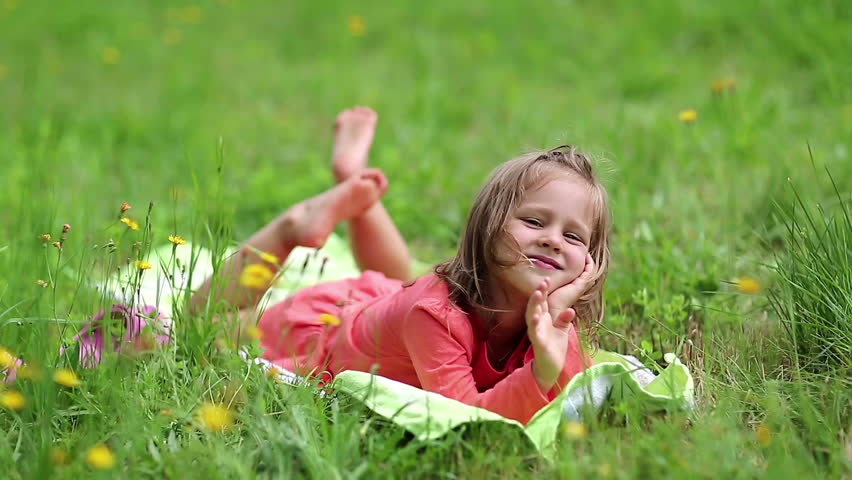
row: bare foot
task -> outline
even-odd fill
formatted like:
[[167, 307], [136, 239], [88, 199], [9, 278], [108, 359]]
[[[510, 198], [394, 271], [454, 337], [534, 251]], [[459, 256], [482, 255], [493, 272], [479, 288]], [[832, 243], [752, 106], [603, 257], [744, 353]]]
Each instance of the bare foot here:
[[377, 113], [368, 107], [357, 106], [351, 109], [345, 110], [339, 114], [335, 123], [335, 142], [333, 154], [333, 172], [336, 179], [339, 183], [366, 168], [370, 148], [373, 140], [377, 119]]
[[388, 181], [379, 169], [366, 169], [350, 177], [330, 190], [295, 205], [289, 209], [283, 218], [282, 235], [288, 244], [316, 248], [322, 247], [338, 223], [361, 214], [375, 203], [387, 191]]

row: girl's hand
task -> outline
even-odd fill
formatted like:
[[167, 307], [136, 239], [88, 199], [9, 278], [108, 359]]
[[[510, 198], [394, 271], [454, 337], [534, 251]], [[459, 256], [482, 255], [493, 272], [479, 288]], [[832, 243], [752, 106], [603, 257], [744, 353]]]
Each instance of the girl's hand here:
[[556, 382], [563, 368], [567, 353], [572, 323], [577, 314], [573, 308], [564, 309], [556, 318], [552, 317], [550, 308], [548, 304], [548, 294], [550, 279], [546, 278], [530, 296], [525, 315], [527, 327], [527, 332], [533, 346], [535, 357], [533, 361], [533, 371], [541, 391], [548, 392]]
[[547, 296], [547, 302], [550, 310], [554, 316], [564, 311], [571, 310], [574, 305], [592, 284], [591, 279], [595, 271], [595, 262], [587, 252], [584, 269], [576, 279], [569, 283], [556, 289]]

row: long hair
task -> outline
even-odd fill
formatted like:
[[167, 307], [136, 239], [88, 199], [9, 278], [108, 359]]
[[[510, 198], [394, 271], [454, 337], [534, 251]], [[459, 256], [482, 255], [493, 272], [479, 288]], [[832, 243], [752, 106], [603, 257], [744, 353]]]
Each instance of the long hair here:
[[[434, 273], [448, 285], [451, 300], [461, 309], [470, 313], [477, 310], [493, 313], [490, 284], [498, 268], [510, 266], [496, 258], [497, 246], [507, 233], [505, 229], [509, 218], [524, 197], [525, 191], [537, 188], [560, 173], [573, 174], [588, 183], [593, 209], [592, 233], [589, 244], [589, 252], [596, 266], [591, 286], [573, 307], [576, 311], [580, 326], [584, 328], [590, 339], [594, 339], [594, 324], [602, 322], [604, 313], [603, 289], [610, 261], [609, 235], [612, 222], [607, 192], [595, 174], [589, 157], [572, 146], [564, 145], [545, 151], [532, 152], [506, 162], [494, 170], [476, 197], [470, 211], [464, 233], [460, 240], [457, 254], [447, 261], [436, 266]], [[488, 329], [491, 325], [479, 326]]]

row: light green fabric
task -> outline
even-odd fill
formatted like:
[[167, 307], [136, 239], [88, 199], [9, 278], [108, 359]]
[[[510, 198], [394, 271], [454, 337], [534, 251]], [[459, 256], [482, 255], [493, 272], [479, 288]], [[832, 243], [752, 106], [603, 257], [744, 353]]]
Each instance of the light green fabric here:
[[612, 386], [609, 396], [609, 404], [632, 398], [635, 404], [646, 412], [686, 409], [693, 403], [693, 380], [687, 368], [672, 354], [666, 355], [669, 366], [646, 387], [642, 387], [630, 372], [635, 368], [617, 354], [600, 350], [594, 355], [595, 364], [571, 380], [560, 396], [539, 411], [526, 426], [487, 410], [467, 405], [455, 400], [380, 376], [358, 371], [346, 371], [338, 374], [333, 384], [335, 390], [349, 395], [361, 402], [370, 410], [404, 428], [422, 440], [439, 438], [454, 428], [473, 422], [501, 422], [522, 431], [534, 446], [546, 456], [551, 456], [563, 414], [563, 403], [571, 394], [583, 396], [603, 380]]

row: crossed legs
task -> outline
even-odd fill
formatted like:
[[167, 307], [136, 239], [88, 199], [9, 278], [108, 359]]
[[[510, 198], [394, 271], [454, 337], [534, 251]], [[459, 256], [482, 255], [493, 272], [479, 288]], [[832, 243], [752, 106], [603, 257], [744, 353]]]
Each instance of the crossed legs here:
[[[375, 130], [376, 113], [365, 107], [357, 107], [340, 113], [335, 124], [335, 142], [332, 167], [338, 185], [325, 192], [294, 205], [253, 235], [237, 253], [226, 261], [221, 271], [222, 284], [214, 286], [213, 278], [208, 278], [189, 301], [190, 312], [199, 313], [209, 301], [224, 301], [234, 308], [249, 309], [257, 305], [265, 289], [243, 285], [239, 281], [245, 267], [252, 264], [264, 262], [258, 252], [270, 253], [283, 262], [295, 246], [321, 247], [339, 222], [348, 221], [350, 242], [357, 263], [362, 270], [377, 270], [389, 277], [407, 281], [411, 274], [411, 260], [406, 244], [379, 200], [387, 189], [387, 180], [379, 170], [366, 168], [367, 158]], [[265, 262], [270, 269], [274, 266]]]

